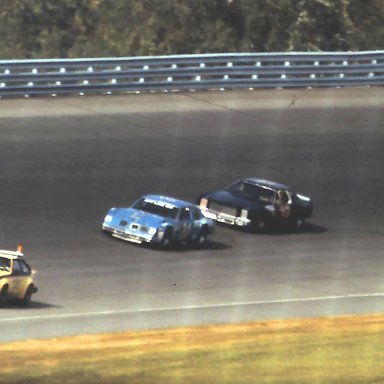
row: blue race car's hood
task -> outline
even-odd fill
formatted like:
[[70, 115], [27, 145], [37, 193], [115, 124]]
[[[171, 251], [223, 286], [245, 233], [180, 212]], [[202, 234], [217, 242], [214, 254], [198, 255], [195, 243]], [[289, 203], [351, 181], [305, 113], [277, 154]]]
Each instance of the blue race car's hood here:
[[156, 215], [142, 211], [131, 208], [116, 208], [110, 210], [108, 214], [112, 216], [111, 226], [125, 226], [134, 223], [147, 227], [159, 227], [163, 223], [168, 222], [173, 220]]
[[258, 207], [261, 205], [254, 201], [250, 201], [250, 200], [236, 195], [229, 192], [225, 190], [219, 190], [221, 191], [214, 192], [206, 196], [209, 201], [214, 201], [221, 204], [232, 207], [248, 209], [252, 207]]

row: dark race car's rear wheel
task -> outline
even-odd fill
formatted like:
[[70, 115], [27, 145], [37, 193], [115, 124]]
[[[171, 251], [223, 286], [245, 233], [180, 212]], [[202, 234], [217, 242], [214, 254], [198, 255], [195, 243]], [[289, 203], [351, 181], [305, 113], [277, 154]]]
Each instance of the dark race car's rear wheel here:
[[290, 227], [295, 231], [299, 231], [303, 230], [306, 224], [306, 223], [305, 219], [301, 218], [292, 218], [292, 219], [290, 223]]
[[295, 215], [291, 215], [291, 216], [286, 219], [287, 220], [282, 221], [282, 225], [283, 224], [285, 229], [291, 232], [298, 232], [304, 230], [304, 229], [306, 225], [306, 219], [302, 217], [299, 217]]

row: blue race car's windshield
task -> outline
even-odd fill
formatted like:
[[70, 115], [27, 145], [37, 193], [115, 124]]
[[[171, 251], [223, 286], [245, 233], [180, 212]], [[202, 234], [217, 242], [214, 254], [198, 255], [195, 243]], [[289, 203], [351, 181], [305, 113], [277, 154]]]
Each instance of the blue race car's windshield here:
[[275, 201], [275, 191], [271, 189], [262, 187], [257, 185], [245, 182], [239, 181], [232, 185], [227, 188], [229, 192], [242, 197], [249, 199], [255, 200], [259, 200], [272, 203]]
[[144, 198], [135, 203], [132, 208], [150, 213], [156, 215], [172, 219], [176, 219], [178, 212], [178, 208], [171, 204], [162, 201], [158, 201], [150, 199]]

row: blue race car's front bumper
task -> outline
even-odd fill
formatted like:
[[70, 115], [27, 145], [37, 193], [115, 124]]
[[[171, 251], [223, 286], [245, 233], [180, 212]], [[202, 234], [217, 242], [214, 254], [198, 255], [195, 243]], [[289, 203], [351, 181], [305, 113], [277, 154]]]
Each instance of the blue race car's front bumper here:
[[122, 230], [123, 229], [113, 227], [105, 223], [104, 223], [102, 227], [103, 230], [109, 233], [114, 237], [123, 240], [139, 244], [146, 243], [157, 243], [162, 239], [157, 236], [157, 232], [154, 234], [149, 234], [149, 233], [137, 230], [126, 229]]

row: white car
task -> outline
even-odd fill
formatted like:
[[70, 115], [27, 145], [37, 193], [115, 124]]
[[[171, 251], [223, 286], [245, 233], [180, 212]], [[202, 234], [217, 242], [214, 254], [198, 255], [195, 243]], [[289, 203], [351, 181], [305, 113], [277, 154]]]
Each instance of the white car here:
[[3, 307], [10, 300], [17, 300], [24, 306], [29, 305], [32, 295], [37, 292], [37, 288], [35, 285], [34, 278], [36, 271], [31, 268], [28, 263], [24, 260], [24, 256], [21, 247], [18, 247], [17, 251], [0, 250], [0, 307]]

